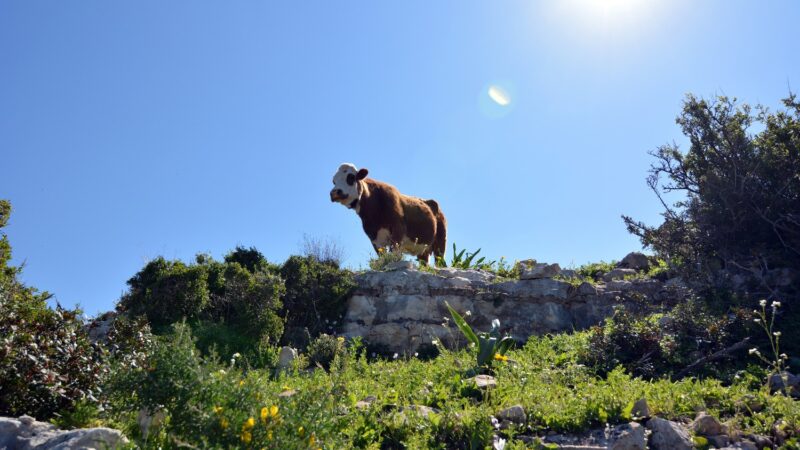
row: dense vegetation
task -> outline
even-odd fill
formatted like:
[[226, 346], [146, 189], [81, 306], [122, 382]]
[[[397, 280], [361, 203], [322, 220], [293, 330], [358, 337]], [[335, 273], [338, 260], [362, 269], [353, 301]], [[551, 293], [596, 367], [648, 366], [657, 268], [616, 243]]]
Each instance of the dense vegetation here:
[[[202, 253], [191, 262], [155, 258], [133, 275], [105, 334], [92, 344], [80, 311], [48, 306], [49, 295], [19, 281], [20, 267], [10, 266], [11, 248], [5, 233], [0, 243], [0, 415], [30, 414], [66, 427], [101, 424], [122, 429], [138, 446], [149, 448], [484, 448], [500, 437], [509, 441], [505, 448], [536, 448], [534, 437], [551, 432], [575, 432], [630, 420], [632, 403], [644, 396], [657, 416], [683, 420], [704, 409], [739, 431], [769, 435], [792, 447], [800, 429], [800, 405], [786, 392], [772, 392], [765, 382], [769, 374], [783, 370], [789, 360], [778, 347], [791, 349], [793, 326], [800, 268], [800, 106], [792, 96], [784, 102], [787, 110], [773, 113], [722, 98], [712, 102], [689, 97], [678, 121], [692, 144], [685, 154], [672, 145], [659, 148], [648, 182], [665, 206], [664, 223], [653, 227], [625, 218], [628, 227], [654, 252], [650, 271], [636, 276], [682, 277], [696, 293], [672, 309], [643, 317], [622, 309], [604, 323], [582, 332], [532, 338], [519, 348], [509, 348], [498, 333], [474, 333], [475, 347], [455, 351], [434, 343], [436, 351], [406, 359], [375, 357], [359, 339], [348, 341], [336, 336], [346, 300], [355, 287], [352, 271], [340, 268], [340, 251], [320, 241], [307, 241], [306, 255], [289, 257], [282, 265], [270, 262], [255, 248], [237, 247], [220, 261]], [[519, 265], [484, 259], [454, 247], [450, 267], [489, 269], [504, 277], [519, 277]], [[744, 342], [753, 347], [750, 357], [723, 358], [695, 367], [691, 364]], [[574, 270], [577, 281], [598, 282], [614, 265], [600, 262]], [[523, 423], [501, 428], [495, 418], [500, 410], [520, 404], [528, 415]], [[278, 369], [279, 346], [289, 344], [302, 352], [287, 369]], [[477, 373], [494, 374], [498, 386], [487, 390], [478, 388], [472, 378]], [[388, 250], [370, 265], [377, 270], [403, 257]], [[0, 229], [8, 222], [11, 205], [0, 200]], [[456, 313], [452, 333], [473, 332]], [[662, 194], [677, 191], [683, 196], [670, 206]], [[754, 135], [748, 132], [756, 121], [764, 127]]]

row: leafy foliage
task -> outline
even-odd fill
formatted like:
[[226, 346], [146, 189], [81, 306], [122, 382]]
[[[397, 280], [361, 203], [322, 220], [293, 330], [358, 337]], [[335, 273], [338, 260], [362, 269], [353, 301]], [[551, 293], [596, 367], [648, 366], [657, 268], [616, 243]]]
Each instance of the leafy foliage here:
[[476, 334], [461, 315], [446, 302], [444, 302], [454, 320], [455, 324], [471, 344], [475, 346], [477, 353], [476, 355], [478, 367], [490, 367], [495, 359], [505, 360], [505, 354], [514, 342], [512, 338], [508, 336], [501, 336], [499, 332], [500, 324], [498, 319], [492, 320], [492, 329], [488, 332], [481, 332]]
[[[34, 415], [38, 418], [49, 418], [59, 411], [71, 409], [78, 401], [88, 398], [93, 398], [104, 371], [100, 352], [89, 343], [78, 310], [68, 310], [58, 307], [54, 310], [49, 308], [46, 302], [50, 295], [25, 285], [18, 280], [21, 268], [8, 265], [11, 257], [11, 248], [7, 237], [4, 233], [0, 239], [0, 333], [0, 415], [17, 416], [24, 414]], [[0, 199], [0, 228], [6, 225], [11, 211], [11, 203]]]
[[287, 329], [292, 328], [307, 329], [311, 338], [332, 330], [344, 315], [347, 299], [356, 286], [352, 273], [330, 262], [320, 261], [314, 257], [290, 256], [280, 268], [280, 274], [284, 281], [286, 287], [281, 314], [285, 319]]
[[[483, 256], [477, 259], [475, 259], [481, 250], [480, 248], [474, 252], [466, 252], [466, 249], [462, 249], [459, 253], [455, 243], [453, 243], [453, 253], [450, 267], [461, 269], [468, 269], [491, 270], [495, 267], [496, 261], [491, 261], [487, 262]], [[447, 267], [446, 261], [442, 258], [438, 258], [436, 262], [437, 266], [442, 267]]]
[[[677, 121], [690, 142], [690, 148], [683, 154], [675, 144], [663, 145], [651, 154], [656, 158], [647, 181], [664, 206], [664, 223], [653, 228], [623, 215], [629, 231], [640, 237], [641, 241], [672, 265], [683, 268], [685, 276], [703, 280], [713, 280], [721, 269], [742, 270], [759, 275], [773, 267], [800, 268], [800, 179], [797, 175], [800, 171], [800, 105], [793, 94], [783, 101], [786, 110], [772, 113], [762, 106], [750, 107], [723, 96], [709, 102], [690, 95], [685, 100], [683, 110]], [[662, 195], [673, 193], [680, 199], [670, 206]], [[750, 131], [756, 124], [764, 128], [754, 134]]]
[[307, 352], [309, 357], [309, 361], [312, 366], [318, 364], [323, 368], [327, 370], [330, 368], [331, 364], [337, 356], [343, 356], [345, 351], [344, 338], [337, 338], [328, 334], [321, 334], [308, 345]]

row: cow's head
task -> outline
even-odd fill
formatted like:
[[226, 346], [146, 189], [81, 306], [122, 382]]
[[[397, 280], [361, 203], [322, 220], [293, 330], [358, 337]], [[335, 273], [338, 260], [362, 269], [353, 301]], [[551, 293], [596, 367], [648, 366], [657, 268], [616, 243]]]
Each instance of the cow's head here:
[[365, 179], [369, 171], [364, 168], [357, 170], [353, 164], [343, 163], [339, 168], [333, 177], [333, 182], [334, 186], [330, 193], [331, 202], [338, 202], [349, 207], [354, 207], [360, 197], [362, 192], [362, 188], [359, 181]]

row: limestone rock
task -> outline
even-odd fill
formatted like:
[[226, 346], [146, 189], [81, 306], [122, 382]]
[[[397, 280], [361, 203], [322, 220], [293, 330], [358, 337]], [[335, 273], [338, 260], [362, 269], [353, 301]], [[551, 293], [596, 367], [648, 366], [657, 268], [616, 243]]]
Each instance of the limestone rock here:
[[687, 430], [681, 424], [656, 417], [653, 417], [648, 421], [646, 426], [652, 433], [650, 437], [650, 448], [654, 450], [691, 450], [693, 447], [693, 442]]
[[293, 362], [297, 357], [297, 350], [287, 346], [283, 346], [280, 351], [278, 364], [277, 366], [278, 370], [285, 370], [291, 368]]
[[0, 448], [11, 450], [16, 449], [22, 450], [35, 449], [112, 449], [128, 443], [127, 439], [122, 435], [120, 431], [108, 428], [93, 428], [69, 430], [59, 430], [53, 425], [48, 423], [35, 421], [32, 417], [23, 416], [18, 419], [0, 417]]
[[478, 375], [468, 380], [470, 382], [480, 389], [487, 389], [496, 387], [496, 382], [495, 378], [489, 375]]
[[547, 278], [552, 278], [561, 273], [561, 269], [558, 264], [536, 263], [534, 261], [532, 265], [529, 261], [527, 262], [521, 262], [521, 267], [520, 280], [529, 280]]
[[617, 279], [622, 279], [627, 276], [637, 275], [637, 271], [633, 269], [623, 268], [616, 268], [603, 275], [604, 281], [608, 282]]
[[647, 256], [639, 252], [631, 252], [622, 259], [617, 265], [617, 267], [633, 269], [637, 271], [645, 271], [649, 269], [649, 262]]
[[611, 433], [611, 441], [609, 447], [610, 450], [645, 450], [647, 447], [647, 442], [645, 434], [645, 428], [638, 423], [634, 422], [620, 425], [614, 428]]
[[692, 423], [691, 428], [694, 433], [705, 437], [712, 436], [723, 435], [727, 434], [726, 428], [714, 417], [704, 412], [700, 412]]
[[641, 398], [634, 403], [631, 412], [631, 416], [636, 419], [645, 419], [650, 418], [651, 412], [648, 404], [645, 398]]
[[497, 413], [496, 417], [501, 420], [512, 422], [518, 424], [526, 424], [527, 417], [523, 407], [520, 405], [515, 405], [508, 408], [502, 410]]
[[800, 397], [800, 377], [786, 371], [782, 372], [784, 373], [771, 375], [768, 380], [768, 384], [771, 393], [786, 390], [792, 397], [796, 398]]
[[586, 282], [582, 282], [577, 288], [576, 292], [580, 295], [597, 295], [597, 288], [592, 283]]

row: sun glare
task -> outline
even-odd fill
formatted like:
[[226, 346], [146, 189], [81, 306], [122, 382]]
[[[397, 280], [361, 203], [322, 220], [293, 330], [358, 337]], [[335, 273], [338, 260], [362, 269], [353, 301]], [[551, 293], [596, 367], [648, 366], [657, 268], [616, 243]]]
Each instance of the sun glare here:
[[496, 103], [501, 106], [506, 106], [510, 104], [511, 100], [509, 94], [499, 86], [493, 85], [489, 87], [488, 92], [489, 97]]

